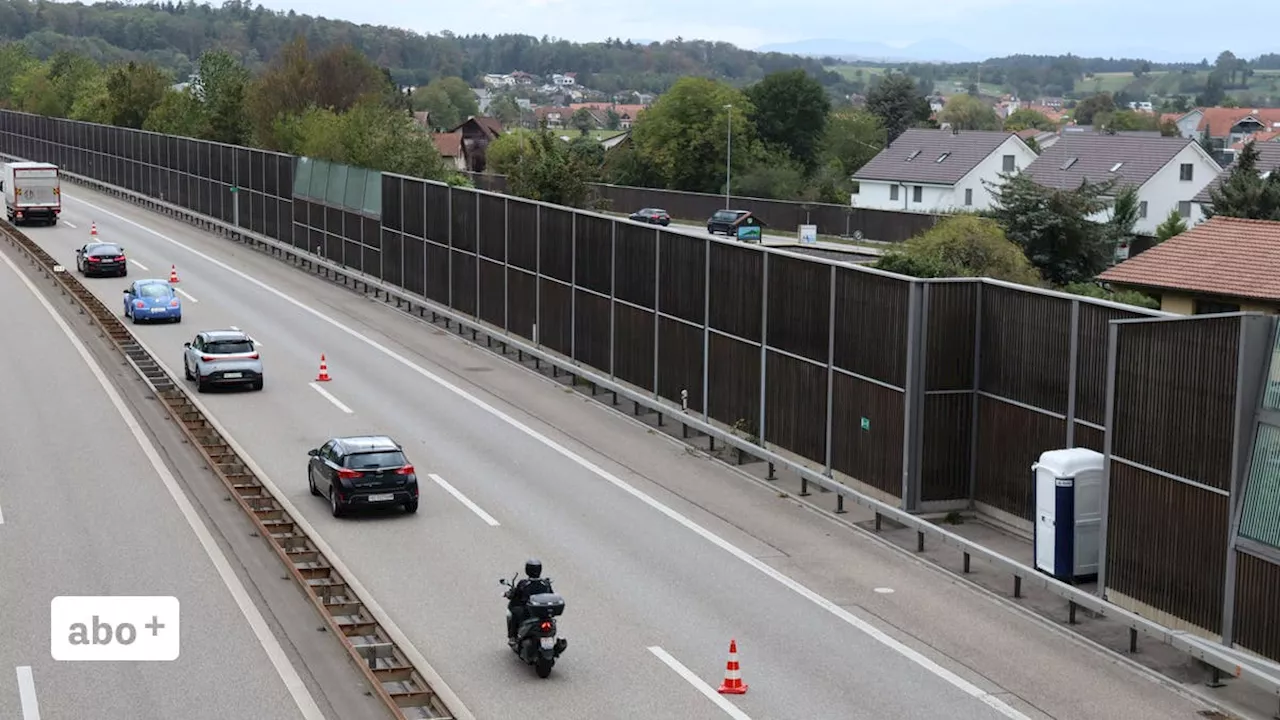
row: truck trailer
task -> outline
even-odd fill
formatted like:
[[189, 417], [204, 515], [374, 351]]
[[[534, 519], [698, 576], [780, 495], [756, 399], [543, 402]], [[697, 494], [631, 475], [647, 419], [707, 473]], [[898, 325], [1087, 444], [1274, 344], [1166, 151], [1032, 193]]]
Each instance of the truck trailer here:
[[37, 222], [55, 225], [61, 212], [60, 175], [58, 166], [46, 163], [28, 162], [11, 162], [4, 165], [0, 186], [4, 194], [7, 218], [10, 223], [21, 225]]

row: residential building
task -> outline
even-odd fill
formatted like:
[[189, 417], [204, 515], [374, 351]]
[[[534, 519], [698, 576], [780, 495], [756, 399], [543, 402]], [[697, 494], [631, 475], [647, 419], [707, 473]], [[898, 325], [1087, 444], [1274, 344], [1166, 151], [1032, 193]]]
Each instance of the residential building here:
[[500, 136], [503, 131], [502, 125], [496, 118], [481, 116], [470, 116], [467, 120], [455, 127], [450, 129], [449, 133], [460, 133], [462, 138], [462, 150], [466, 163], [465, 168], [472, 172], [484, 172], [486, 166], [485, 153], [488, 143]]
[[[1142, 137], [1088, 133], [1063, 134], [1060, 140], [1041, 154], [1027, 169], [1026, 173], [1042, 186], [1063, 190], [1075, 190], [1085, 181], [1097, 184], [1115, 180], [1117, 189], [1127, 186], [1138, 188], [1139, 216], [1134, 233], [1151, 236], [1172, 210], [1177, 210], [1190, 226], [1203, 220], [1201, 209], [1192, 199], [1220, 172], [1220, 166], [1196, 141], [1178, 137]], [[1091, 219], [1100, 222], [1109, 220], [1111, 210], [1106, 210]]]
[[1029, 128], [1015, 132], [1017, 136], [1030, 146], [1038, 148], [1042, 151], [1047, 148], [1052, 146], [1060, 137], [1060, 133], [1052, 130], [1043, 130], [1035, 128]]
[[574, 111], [573, 107], [563, 106], [565, 107], [544, 106], [534, 108], [535, 120], [539, 123], [545, 120], [549, 128], [558, 128], [567, 126], [569, 123]]
[[[1258, 168], [1260, 173], [1264, 176], [1269, 173], [1280, 170], [1280, 142], [1259, 142], [1256, 146], [1259, 152]], [[1228, 179], [1236, 164], [1234, 160], [1193, 198], [1193, 202], [1200, 207], [1201, 216], [1205, 206], [1210, 205], [1212, 201], [1210, 193]]]
[[517, 85], [532, 85], [536, 79], [533, 75], [522, 71], [515, 71], [511, 73], [511, 75]]
[[630, 129], [636, 119], [646, 106], [633, 104], [628, 105], [609, 103], [574, 103], [569, 106], [570, 113], [584, 107], [596, 113], [601, 119], [600, 127], [607, 127], [607, 117], [610, 109], [619, 117], [619, 129]]
[[509, 87], [514, 87], [516, 84], [516, 80], [512, 75], [502, 74], [486, 74], [483, 79], [485, 86], [490, 88]]
[[1185, 315], [1248, 311], [1280, 314], [1280, 222], [1217, 216], [1103, 272], [1098, 278], [1118, 288], [1137, 290], [1159, 297], [1162, 311]]
[[552, 78], [552, 82], [554, 85], [563, 87], [576, 85], [576, 73], [570, 73], [558, 74], [553, 74]]
[[463, 132], [433, 133], [432, 138], [441, 157], [454, 169], [460, 172], [467, 171], [467, 163], [463, 147]]
[[1001, 173], [1018, 173], [1033, 163], [1037, 156], [1015, 133], [996, 131], [959, 131], [924, 129], [909, 129], [854, 174], [852, 179], [859, 183], [859, 191], [851, 197], [851, 204], [861, 208], [932, 213], [960, 210], [980, 210], [991, 207], [993, 197], [986, 183], [999, 183]]
[[1183, 137], [1198, 139], [1206, 135], [1212, 139], [1218, 147], [1228, 148], [1252, 134], [1269, 130], [1280, 130], [1280, 108], [1233, 108], [1211, 107], [1192, 110], [1181, 117], [1175, 123]]

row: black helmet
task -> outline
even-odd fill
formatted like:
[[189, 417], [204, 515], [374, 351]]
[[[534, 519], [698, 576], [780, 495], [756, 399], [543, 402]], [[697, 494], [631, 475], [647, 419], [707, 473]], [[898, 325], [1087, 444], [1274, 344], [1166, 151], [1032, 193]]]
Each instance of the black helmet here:
[[540, 560], [536, 559], [528, 559], [525, 564], [525, 574], [530, 578], [539, 578], [542, 572], [542, 564]]

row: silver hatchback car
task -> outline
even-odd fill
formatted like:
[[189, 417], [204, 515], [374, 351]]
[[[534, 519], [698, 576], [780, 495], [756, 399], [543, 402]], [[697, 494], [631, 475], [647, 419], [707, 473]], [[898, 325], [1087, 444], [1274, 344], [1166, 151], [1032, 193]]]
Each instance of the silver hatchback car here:
[[235, 330], [209, 330], [198, 333], [193, 341], [184, 343], [184, 375], [187, 380], [195, 380], [200, 393], [213, 386], [249, 386], [254, 390], [263, 390], [263, 365], [252, 339], [245, 333]]

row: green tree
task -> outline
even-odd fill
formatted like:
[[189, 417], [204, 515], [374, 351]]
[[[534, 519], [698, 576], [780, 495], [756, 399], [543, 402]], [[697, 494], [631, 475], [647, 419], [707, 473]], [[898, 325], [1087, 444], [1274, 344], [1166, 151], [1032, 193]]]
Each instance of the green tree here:
[[631, 140], [634, 150], [660, 179], [661, 187], [677, 190], [714, 193], [724, 189], [729, 127], [732, 131], [732, 160], [734, 168], [747, 168], [753, 156], [754, 130], [748, 118], [752, 108], [743, 94], [725, 83], [705, 78], [686, 77], [679, 80], [646, 111], [632, 127]]
[[842, 175], [849, 177], [879, 153], [888, 143], [888, 133], [878, 116], [864, 110], [849, 110], [831, 114], [821, 145], [824, 149], [824, 158], [828, 164], [834, 164]]
[[1001, 120], [991, 106], [977, 98], [967, 95], [956, 94], [952, 96], [948, 101], [938, 117], [939, 121], [948, 123], [956, 130], [988, 131], [1001, 129]]
[[1221, 215], [1231, 217], [1268, 220], [1280, 220], [1280, 173], [1270, 172], [1264, 179], [1259, 164], [1260, 154], [1254, 142], [1248, 142], [1244, 147], [1226, 179], [1217, 187], [1210, 190], [1211, 203], [1204, 208], [1206, 217]]
[[1001, 175], [1002, 183], [988, 183], [995, 202], [988, 214], [1000, 223], [1009, 239], [1019, 246], [1046, 279], [1056, 286], [1091, 280], [1114, 260], [1115, 236], [1109, 225], [1088, 219], [1108, 208], [1107, 196], [1112, 192], [1112, 183], [1091, 184], [1086, 182], [1074, 190], [1057, 190], [1038, 185], [1027, 174]]
[[621, 123], [621, 118], [617, 112], [611, 107], [606, 110], [606, 126], [608, 130], [619, 130]]
[[1151, 309], [1159, 309], [1160, 305], [1159, 301], [1152, 297], [1141, 292], [1129, 290], [1114, 291], [1104, 288], [1096, 282], [1080, 282], [1066, 285], [1058, 289], [1073, 294]]
[[109, 123], [117, 126], [140, 129], [150, 114], [159, 104], [172, 84], [171, 78], [153, 63], [130, 62], [113, 66], [105, 76], [105, 87], [109, 97], [107, 104], [110, 117]]
[[13, 81], [14, 105], [19, 111], [53, 117], [64, 117], [69, 110], [69, 105], [64, 106], [49, 75], [49, 65], [41, 63], [30, 66], [23, 72], [17, 75]]
[[760, 150], [743, 172], [732, 179], [734, 194], [742, 196], [787, 200], [800, 199], [807, 189], [807, 171], [782, 148], [768, 147]]
[[1027, 108], [1020, 108], [1009, 115], [1005, 120], [1003, 125], [1004, 129], [1013, 132], [1034, 128], [1039, 130], [1050, 131], [1055, 130], [1057, 125], [1043, 113]]
[[486, 148], [486, 172], [501, 175], [509, 174], [513, 168], [527, 156], [533, 156], [540, 146], [534, 141], [537, 133], [520, 128], [503, 134], [489, 143]]
[[1188, 227], [1176, 209], [1172, 209], [1166, 218], [1156, 229], [1156, 234], [1157, 242], [1164, 242], [1170, 238], [1185, 232]]
[[143, 123], [142, 129], [163, 134], [194, 138], [203, 137], [205, 133], [206, 122], [200, 102], [188, 88], [181, 91], [168, 89]]
[[515, 98], [508, 94], [503, 94], [494, 100], [489, 107], [489, 113], [500, 121], [506, 127], [518, 125], [522, 117], [522, 112]]
[[928, 119], [931, 113], [930, 106], [914, 81], [910, 76], [900, 73], [890, 72], [883, 75], [867, 95], [866, 109], [880, 119], [887, 132], [887, 139], [891, 144], [906, 130]]
[[282, 47], [272, 62], [251, 84], [246, 93], [245, 107], [253, 128], [253, 136], [256, 142], [268, 149], [279, 150], [283, 149], [282, 140], [274, 133], [279, 121], [284, 116], [301, 114], [316, 103], [315, 88], [319, 83], [305, 37], [299, 36]]
[[972, 215], [958, 215], [943, 220], [931, 229], [887, 251], [875, 265], [879, 269], [921, 277], [986, 277], [1035, 286], [1043, 284], [1037, 271], [1017, 245], [1009, 240], [998, 223], [993, 220]]
[[1078, 125], [1090, 125], [1094, 123], [1094, 116], [1098, 113], [1115, 113], [1116, 107], [1113, 96], [1107, 92], [1101, 92], [1084, 99], [1077, 104], [1073, 112], [1073, 118]]
[[199, 59], [192, 91], [200, 101], [204, 120], [204, 139], [243, 146], [248, 140], [250, 125], [245, 113], [245, 99], [251, 77], [249, 71], [227, 50], [213, 50], [204, 52]]
[[414, 109], [428, 111], [431, 125], [435, 128], [445, 130], [458, 126], [470, 116], [479, 115], [478, 102], [470, 87], [459, 77], [442, 77], [433, 81], [414, 96]]
[[108, 85], [108, 78], [99, 72], [86, 82], [81, 84], [69, 110], [65, 116], [70, 119], [98, 124], [113, 124], [113, 100]]
[[23, 44], [10, 42], [0, 45], [0, 107], [18, 107], [15, 103], [15, 80], [39, 63]]
[[1139, 219], [1140, 209], [1140, 202], [1137, 188], [1133, 186], [1126, 186], [1117, 193], [1112, 206], [1112, 212], [1108, 222], [1116, 242], [1124, 242], [1133, 236], [1136, 224]]
[[580, 134], [584, 136], [589, 134], [594, 125], [594, 120], [589, 110], [586, 107], [576, 110], [571, 117], [570, 122], [571, 126], [579, 130]]
[[1127, 109], [1113, 111], [1099, 111], [1093, 115], [1093, 125], [1108, 132], [1137, 131], [1156, 131], [1160, 130], [1159, 120], [1156, 116]]
[[569, 150], [565, 143], [549, 131], [544, 122], [532, 139], [535, 148], [531, 154], [522, 157], [508, 174], [510, 189], [519, 196], [570, 207], [583, 207], [589, 196], [587, 181], [592, 175], [591, 169], [584, 166]]
[[820, 141], [825, 130], [831, 104], [822, 85], [802, 69], [771, 73], [745, 91], [752, 107], [751, 119], [755, 125], [758, 137], [764, 144], [783, 150], [808, 173], [817, 166]]

